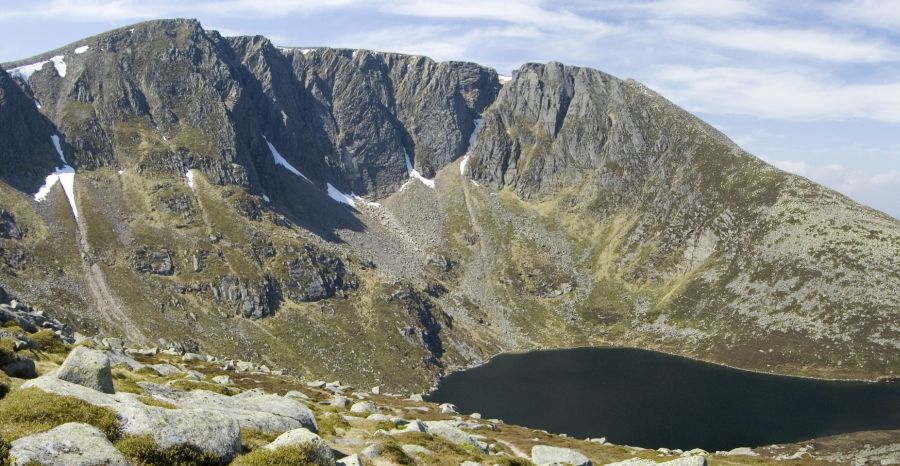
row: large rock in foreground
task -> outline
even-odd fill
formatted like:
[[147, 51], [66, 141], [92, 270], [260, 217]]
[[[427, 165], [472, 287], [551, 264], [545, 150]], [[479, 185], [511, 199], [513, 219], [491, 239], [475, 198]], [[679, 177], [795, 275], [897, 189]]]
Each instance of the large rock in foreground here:
[[532, 462], [539, 466], [544, 465], [560, 465], [585, 466], [592, 466], [591, 460], [581, 453], [575, 450], [566, 448], [537, 445], [532, 448], [531, 455]]
[[110, 394], [114, 393], [109, 357], [103, 352], [83, 346], [79, 346], [72, 350], [56, 374], [57, 378], [105, 393]]
[[232, 460], [241, 450], [240, 437], [240, 426], [236, 421], [220, 413], [198, 409], [169, 409], [133, 404], [135, 405], [120, 405], [117, 410], [122, 432], [129, 435], [151, 435], [158, 446], [163, 449], [179, 445], [187, 445], [215, 455], [224, 461]]
[[335, 458], [334, 453], [330, 447], [316, 434], [304, 428], [300, 428], [286, 432], [282, 434], [264, 448], [268, 450], [275, 450], [279, 448], [288, 447], [304, 448], [308, 450], [308, 459], [311, 464], [326, 465], [335, 465]]
[[241, 428], [258, 430], [265, 432], [285, 432], [303, 427], [315, 433], [318, 429], [313, 412], [303, 404], [290, 398], [250, 390], [234, 396], [226, 396], [203, 390], [183, 391], [175, 390], [165, 386], [151, 383], [142, 382], [138, 384], [149, 394], [157, 399], [174, 405], [180, 408], [196, 408], [219, 413], [238, 422]]
[[24, 437], [11, 443], [10, 456], [15, 459], [13, 465], [20, 466], [35, 464], [54, 466], [128, 466], [129, 464], [122, 453], [118, 451], [100, 430], [90, 425], [79, 423], [67, 423], [45, 432]]
[[143, 404], [131, 393], [108, 394], [80, 385], [56, 378], [52, 373], [22, 384], [22, 389], [34, 388], [64, 396], [72, 396], [93, 405], [109, 408], [116, 413], [123, 433], [129, 435], [151, 435], [156, 444], [163, 448], [185, 444], [215, 455], [225, 461], [229, 460], [240, 452], [240, 426], [236, 420], [213, 410], [199, 409], [164, 409]]

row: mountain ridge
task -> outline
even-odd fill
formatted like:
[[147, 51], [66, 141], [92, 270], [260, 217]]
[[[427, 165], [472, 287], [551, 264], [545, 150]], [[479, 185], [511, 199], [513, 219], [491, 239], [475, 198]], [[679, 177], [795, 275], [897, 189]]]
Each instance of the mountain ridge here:
[[[159, 20], [119, 28], [13, 64], [19, 66], [63, 54], [65, 77], [48, 64], [24, 80], [1, 71], [0, 114], [29, 114], [34, 125], [0, 131], [0, 148], [28, 133], [30, 157], [0, 149], [4, 167], [0, 201], [23, 238], [2, 237], [2, 285], [75, 327], [135, 340], [256, 360], [310, 373], [405, 386], [427, 387], [440, 373], [483, 361], [500, 351], [615, 344], [652, 348], [754, 370], [842, 378], [872, 378], [896, 375], [900, 336], [897, 323], [900, 235], [898, 221], [802, 178], [775, 169], [739, 148], [723, 134], [635, 81], [557, 63], [524, 65], [503, 85], [494, 70], [466, 62], [436, 62], [424, 57], [361, 50], [280, 48], [261, 36], [224, 37], [192, 20]], [[74, 167], [78, 219], [66, 212], [67, 202], [56, 187], [42, 204], [30, 199], [40, 182], [59, 162], [47, 138], [58, 133], [66, 161]], [[332, 355], [315, 352], [323, 339], [336, 347]], [[399, 362], [389, 348], [402, 348]], [[358, 368], [360, 357], [373, 367]]]

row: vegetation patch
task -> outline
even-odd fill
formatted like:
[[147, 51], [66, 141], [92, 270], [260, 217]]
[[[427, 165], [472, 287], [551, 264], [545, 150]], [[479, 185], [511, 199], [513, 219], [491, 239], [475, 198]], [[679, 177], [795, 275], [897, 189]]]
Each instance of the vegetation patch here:
[[0, 401], [0, 437], [9, 443], [21, 437], [45, 431], [65, 423], [76, 422], [89, 424], [98, 428], [111, 440], [115, 440], [118, 435], [118, 422], [114, 412], [106, 408], [94, 406], [75, 398], [48, 393], [37, 389], [27, 389], [12, 391]]
[[178, 445], [167, 448], [160, 448], [149, 434], [138, 436], [127, 436], [116, 442], [116, 446], [130, 461], [134, 466], [155, 466], [160, 465], [183, 466], [218, 466], [226, 464], [214, 454], [201, 451], [194, 447], [187, 445]]
[[263, 449], [261, 448], [244, 455], [238, 457], [231, 464], [235, 466], [329, 466], [325, 462], [318, 459], [314, 451], [308, 446], [302, 447], [283, 447], [272, 450]]

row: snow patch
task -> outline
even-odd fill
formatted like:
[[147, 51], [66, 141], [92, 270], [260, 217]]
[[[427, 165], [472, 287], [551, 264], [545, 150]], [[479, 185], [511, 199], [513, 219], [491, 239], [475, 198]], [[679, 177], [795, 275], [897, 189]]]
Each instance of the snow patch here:
[[17, 76], [24, 81], [28, 81], [33, 73], [40, 70], [47, 61], [41, 62], [29, 65], [25, 65], [8, 70], [8, 73], [12, 76]]
[[51, 141], [62, 163], [67, 165], [61, 146], [59, 137], [55, 134], [51, 134]]
[[185, 178], [186, 176], [188, 186], [192, 189], [194, 188], [194, 181], [193, 174], [192, 170], [187, 170], [185, 173]]
[[498, 75], [498, 79], [501, 84], [504, 84], [509, 82], [513, 79], [512, 78], [511, 76], [502, 75]]
[[334, 200], [340, 203], [346, 204], [355, 207], [355, 203], [352, 194], [348, 195], [343, 193], [333, 186], [331, 183], [327, 183], [326, 186], [327, 190], [327, 194]]
[[59, 137], [54, 134], [51, 137], [51, 141], [61, 161], [63, 166], [57, 169], [45, 178], [45, 182], [34, 195], [35, 201], [40, 202], [44, 201], [52, 188], [58, 181], [61, 184], [66, 195], [69, 204], [75, 218], [78, 218], [78, 212], [75, 200], [74, 191], [74, 184], [75, 170], [67, 164], [60, 143]]
[[67, 66], [62, 55], [51, 57], [50, 61], [52, 62], [57, 72], [60, 77], [65, 77], [67, 70]]
[[482, 119], [474, 119], [474, 128], [469, 138], [468, 143], [468, 147], [466, 155], [462, 159], [460, 166], [460, 174], [465, 176], [465, 169], [470, 157], [469, 152], [470, 152], [479, 133], [482, 127]]
[[483, 119], [479, 118], [474, 120], [474, 127], [473, 131], [470, 136], [468, 142], [468, 146], [469, 146], [468, 150], [470, 150], [474, 143], [482, 127], [482, 120]]
[[90, 47], [86, 45], [82, 46], [80, 46], [74, 49], [74, 53], [76, 54], [80, 54], [84, 53], [88, 51]]
[[124, 173], [124, 171], [122, 170], [118, 170], [117, 173], [119, 175], [123, 175]]
[[313, 48], [301, 48], [300, 51], [303, 55], [306, 55], [315, 50], [317, 50]]
[[13, 68], [7, 71], [12, 76], [19, 76], [23, 81], [28, 81], [32, 74], [42, 69], [45, 64], [51, 61], [60, 77], [65, 77], [67, 68], [62, 55], [58, 55], [50, 58], [50, 59], [36, 63]]
[[425, 185], [433, 189], [435, 188], [435, 182], [433, 179], [429, 179], [421, 175], [413, 166], [408, 153], [404, 148], [405, 161], [408, 174], [410, 178], [418, 179], [420, 181]]
[[262, 197], [264, 201], [268, 203], [272, 201], [271, 200], [268, 195], [264, 194], [262, 194]]
[[34, 99], [34, 103], [35, 103], [37, 109], [41, 109], [42, 108], [40, 102], [36, 99]]
[[373, 202], [352, 193], [346, 194], [340, 191], [330, 183], [326, 183], [327, 194], [334, 200], [352, 207], [357, 207], [357, 203], [359, 203], [373, 207], [380, 207], [380, 203]]
[[359, 51], [358, 50], [354, 50], [352, 53], [352, 58], [354, 58], [354, 60], [357, 56]]
[[463, 157], [461, 162], [460, 165], [460, 173], [461, 175], [465, 175], [465, 169], [469, 159], [469, 155], [468, 154]]
[[297, 169], [288, 162], [268, 140], [264, 135], [263, 137], [267, 144], [274, 161], [275, 165], [279, 165], [283, 167], [292, 173], [302, 178], [307, 181], [310, 180]]

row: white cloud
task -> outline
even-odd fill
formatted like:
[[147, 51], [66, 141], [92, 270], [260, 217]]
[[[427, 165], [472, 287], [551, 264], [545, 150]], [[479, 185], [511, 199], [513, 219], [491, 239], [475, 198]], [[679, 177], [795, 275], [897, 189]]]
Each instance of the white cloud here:
[[894, 169], [884, 173], [874, 173], [870, 170], [865, 170], [835, 163], [820, 165], [811, 164], [805, 161], [787, 159], [783, 160], [774, 160], [762, 158], [768, 163], [788, 172], [803, 176], [813, 181], [842, 193], [862, 203], [876, 208], [896, 217], [900, 216], [900, 205], [897, 201], [900, 197], [900, 171]]
[[692, 111], [805, 121], [818, 120], [842, 120], [858, 118], [900, 123], [900, 80], [876, 83], [838, 82], [826, 74], [807, 68], [780, 68], [764, 69], [744, 67], [704, 67], [671, 66], [660, 68], [653, 76], [651, 87]]
[[852, 0], [836, 4], [828, 4], [823, 10], [832, 16], [836, 21], [850, 21], [873, 27], [894, 28], [900, 26], [900, 9], [896, 0]]
[[220, 17], [282, 17], [290, 14], [335, 9], [365, 3], [361, 0], [227, 0], [219, 1], [203, 0], [191, 2], [181, 2], [166, 0], [50, 0], [29, 2], [27, 6], [17, 3], [11, 3], [0, 6], [0, 20], [13, 20], [23, 18], [36, 18], [47, 20], [83, 21], [87, 22], [106, 21], [116, 22], [165, 17], [209, 15]]
[[667, 33], [681, 39], [687, 39], [700, 42], [717, 47], [723, 47], [773, 55], [793, 56], [818, 60], [848, 63], [873, 63], [897, 60], [900, 55], [897, 48], [880, 41], [868, 39], [851, 34], [820, 30], [788, 29], [752, 26], [748, 27], [710, 28], [680, 24], [667, 27]]
[[636, 6], [656, 16], [670, 17], [715, 18], [730, 18], [762, 15], [765, 10], [765, 1], [725, 0], [710, 1], [706, 0], [659, 0]]
[[448, 18], [489, 20], [565, 30], [580, 30], [594, 35], [612, 32], [614, 28], [601, 21], [584, 17], [563, 8], [549, 8], [544, 5], [553, 3], [539, 0], [495, 0], [491, 1], [475, 0], [461, 0], [450, 2], [443, 0], [395, 0], [382, 4], [382, 11], [398, 14], [432, 18]]

